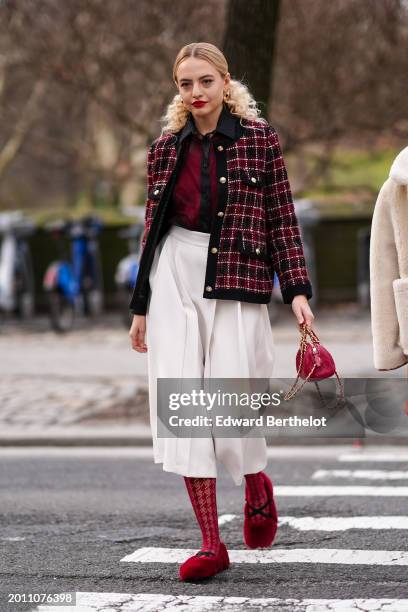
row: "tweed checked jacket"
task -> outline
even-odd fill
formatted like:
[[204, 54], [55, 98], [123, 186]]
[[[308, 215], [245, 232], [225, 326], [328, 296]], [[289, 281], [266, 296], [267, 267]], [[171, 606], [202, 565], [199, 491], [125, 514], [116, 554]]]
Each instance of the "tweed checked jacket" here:
[[[306, 266], [300, 232], [294, 208], [288, 177], [277, 134], [273, 126], [234, 116], [225, 104], [218, 122], [221, 136], [215, 147], [218, 191], [217, 211], [211, 228], [205, 277], [203, 281], [203, 297], [209, 299], [230, 299], [256, 303], [269, 303], [276, 269], [284, 303], [291, 303], [295, 295], [302, 294], [312, 298], [312, 290]], [[192, 128], [188, 121], [179, 132], [165, 134], [154, 141], [149, 148], [147, 160], [147, 196], [145, 216], [145, 229], [142, 241], [138, 275], [129, 307], [133, 314], [146, 314], [150, 292], [149, 275], [156, 246], [171, 226], [166, 218], [173, 188], [183, 160], [187, 132]]]

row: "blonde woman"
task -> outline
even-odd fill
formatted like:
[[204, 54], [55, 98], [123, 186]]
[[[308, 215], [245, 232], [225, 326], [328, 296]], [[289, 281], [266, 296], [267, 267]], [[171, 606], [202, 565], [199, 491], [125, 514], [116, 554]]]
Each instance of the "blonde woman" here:
[[312, 292], [286, 170], [276, 131], [261, 115], [255, 101], [244, 84], [231, 78], [226, 59], [218, 48], [208, 43], [193, 43], [181, 48], [174, 63], [173, 79], [178, 91], [167, 108], [162, 133], [149, 147], [147, 165], [148, 194], [140, 267], [130, 307], [134, 316], [130, 334], [133, 349], [148, 354], [150, 414], [155, 463], [163, 463], [163, 469], [183, 476], [202, 535], [201, 551], [180, 565], [180, 580], [196, 580], [215, 575], [229, 566], [228, 552], [219, 535], [216, 496], [217, 460], [223, 464], [238, 486], [245, 480], [244, 541], [251, 548], [270, 546], [276, 534], [277, 514], [271, 481], [263, 470], [267, 463], [265, 438], [157, 438], [157, 379], [162, 378], [271, 378], [274, 361], [274, 347], [267, 307], [270, 298], [276, 269], [284, 302], [291, 305], [297, 322], [311, 324], [314, 318], [308, 303]]

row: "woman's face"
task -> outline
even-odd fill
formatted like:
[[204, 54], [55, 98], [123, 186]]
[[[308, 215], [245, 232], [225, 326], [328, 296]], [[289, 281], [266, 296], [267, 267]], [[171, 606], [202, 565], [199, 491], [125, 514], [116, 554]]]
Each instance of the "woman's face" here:
[[[203, 117], [210, 114], [222, 106], [224, 93], [228, 88], [230, 77], [228, 72], [224, 79], [214, 66], [205, 60], [189, 57], [184, 60], [180, 63], [176, 74], [178, 83], [179, 92], [187, 109], [192, 112], [193, 116]], [[202, 103], [199, 105], [195, 103]]]

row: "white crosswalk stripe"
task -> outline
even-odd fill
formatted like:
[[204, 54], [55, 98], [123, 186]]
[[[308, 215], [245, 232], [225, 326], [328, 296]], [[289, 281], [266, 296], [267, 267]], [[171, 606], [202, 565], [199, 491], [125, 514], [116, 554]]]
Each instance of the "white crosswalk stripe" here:
[[[285, 549], [274, 548], [265, 550], [259, 549], [227, 549], [231, 563], [257, 563], [261, 564], [270, 563], [308, 563], [345, 564], [392, 565], [399, 565], [408, 566], [408, 551], [367, 550], [323, 548], [309, 549], [305, 548], [295, 549]], [[122, 558], [120, 562], [149, 563], [181, 563], [187, 558], [195, 554], [198, 550], [177, 548], [143, 547]]]
[[375, 462], [401, 462], [408, 463], [408, 452], [404, 450], [395, 449], [395, 451], [384, 453], [379, 452], [367, 451], [365, 449], [362, 451], [341, 454], [337, 459], [341, 462], [364, 462], [368, 461]]
[[408, 516], [403, 516], [395, 515], [393, 516], [366, 516], [334, 517], [330, 516], [324, 517], [307, 517], [279, 516], [278, 521], [278, 525], [288, 525], [292, 528], [301, 531], [345, 531], [351, 529], [361, 529], [382, 530], [387, 529], [404, 530], [408, 530]]
[[[293, 529], [300, 531], [345, 531], [351, 529], [392, 530], [408, 530], [408, 516], [402, 515], [393, 515], [336, 517], [331, 516], [321, 517], [316, 517], [308, 516], [304, 517], [286, 516], [279, 515], [278, 522], [279, 527], [284, 525], [288, 525]], [[227, 514], [220, 516], [218, 521], [219, 527], [240, 517], [237, 515]]]
[[124, 593], [77, 592], [76, 597], [77, 606], [73, 607], [59, 606], [47, 606], [41, 605], [35, 609], [39, 612], [100, 612], [109, 610], [113, 612], [130, 612], [145, 611], [156, 612], [160, 610], [191, 612], [235, 612], [239, 609], [244, 610], [257, 607], [274, 612], [349, 612], [367, 610], [374, 612], [379, 611], [386, 612], [408, 612], [408, 599], [293, 599], [208, 596], [172, 595], [149, 593], [140, 593], [136, 594]]
[[219, 516], [218, 521], [219, 526], [221, 526], [227, 523], [232, 521], [237, 518], [237, 515], [233, 514], [226, 514]]
[[333, 496], [362, 496], [391, 497], [400, 496], [404, 497], [408, 496], [408, 486], [357, 486], [349, 485], [345, 486], [329, 485], [326, 486], [322, 485], [302, 485], [284, 486], [274, 486], [274, 493], [277, 497], [282, 496], [296, 496], [322, 496], [326, 497]]
[[335, 469], [331, 470], [325, 469], [319, 469], [314, 472], [311, 479], [321, 479], [340, 478], [355, 479], [380, 480], [408, 480], [408, 471], [396, 470], [357, 470]]

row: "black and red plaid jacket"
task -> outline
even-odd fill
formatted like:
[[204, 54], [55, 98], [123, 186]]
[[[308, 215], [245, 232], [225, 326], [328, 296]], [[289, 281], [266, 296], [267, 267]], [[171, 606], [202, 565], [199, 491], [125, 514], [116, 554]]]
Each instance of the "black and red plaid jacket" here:
[[[271, 297], [275, 269], [278, 276], [283, 302], [290, 304], [296, 295], [302, 294], [312, 298], [312, 290], [306, 266], [300, 233], [285, 165], [276, 130], [269, 125], [235, 116], [224, 106], [221, 119], [225, 128], [215, 147], [218, 188], [217, 211], [212, 224], [208, 249], [206, 272], [203, 281], [203, 297], [210, 299], [230, 299], [258, 303], [268, 303]], [[150, 291], [149, 275], [156, 246], [169, 229], [168, 212], [173, 187], [183, 160], [183, 131], [186, 126], [178, 132], [165, 134], [154, 141], [148, 150], [147, 169], [147, 195], [144, 233], [138, 274], [129, 308], [133, 314], [146, 314]]]

